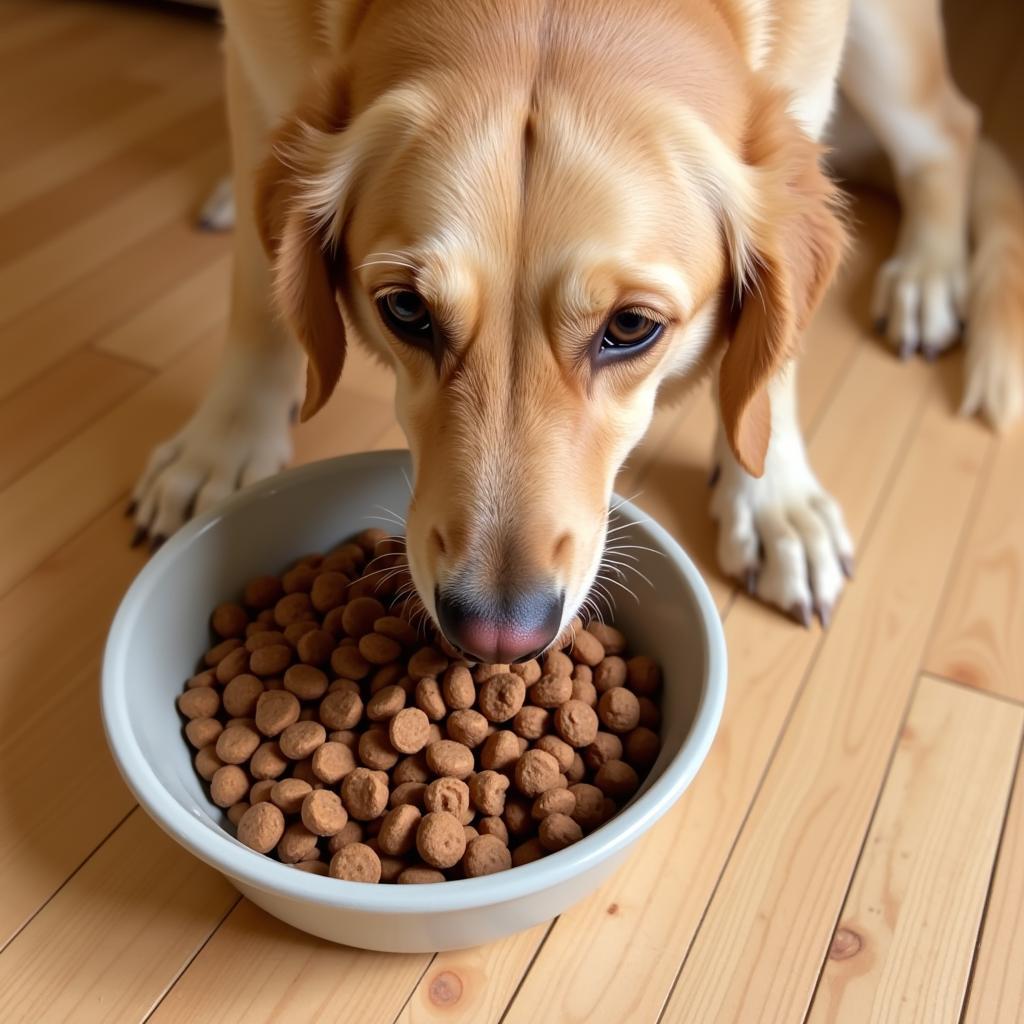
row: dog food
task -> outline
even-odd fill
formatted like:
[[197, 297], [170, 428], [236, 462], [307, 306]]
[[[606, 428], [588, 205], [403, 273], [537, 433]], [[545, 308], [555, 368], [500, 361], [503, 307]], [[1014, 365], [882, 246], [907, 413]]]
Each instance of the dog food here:
[[414, 599], [395, 600], [409, 582], [399, 541], [369, 529], [325, 555], [308, 555], [279, 576], [259, 576], [242, 586], [240, 601], [221, 604], [211, 614], [212, 645], [202, 658], [202, 669], [188, 680], [177, 704], [198, 773], [244, 845], [299, 870], [364, 883], [424, 884], [494, 874], [565, 849], [605, 823], [634, 795], [659, 754], [660, 667], [646, 655], [630, 655], [625, 636], [609, 624], [574, 622], [565, 644], [536, 660], [511, 666], [471, 664], [443, 639], [414, 626]]

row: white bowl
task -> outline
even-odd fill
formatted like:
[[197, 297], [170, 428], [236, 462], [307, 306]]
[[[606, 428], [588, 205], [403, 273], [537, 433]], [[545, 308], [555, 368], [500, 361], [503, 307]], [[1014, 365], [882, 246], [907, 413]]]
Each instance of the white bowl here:
[[235, 598], [243, 582], [254, 575], [282, 570], [292, 559], [327, 547], [372, 524], [377, 505], [403, 510], [408, 501], [408, 453], [384, 452], [347, 456], [297, 468], [246, 490], [185, 527], [162, 547], [131, 585], [115, 617], [106, 646], [102, 678], [102, 712], [108, 743], [122, 774], [141, 805], [167, 833], [202, 860], [219, 870], [251, 901], [295, 927], [333, 941], [373, 950], [420, 952], [466, 947], [493, 940], [557, 915], [600, 885], [625, 858], [630, 848], [678, 799], [702, 764], [720, 720], [726, 685], [726, 654], [719, 617], [697, 569], [666, 531], [625, 502], [612, 519], [636, 524], [621, 532], [660, 555], [639, 551], [640, 567], [654, 585], [638, 584], [639, 604], [626, 597], [614, 615], [635, 650], [656, 657], [664, 671], [662, 752], [638, 795], [610, 822], [567, 850], [497, 875], [430, 885], [402, 886], [353, 883], [300, 872], [244, 847], [224, 828], [225, 814], [211, 802], [194, 770], [174, 701], [209, 641], [208, 616], [215, 603]]

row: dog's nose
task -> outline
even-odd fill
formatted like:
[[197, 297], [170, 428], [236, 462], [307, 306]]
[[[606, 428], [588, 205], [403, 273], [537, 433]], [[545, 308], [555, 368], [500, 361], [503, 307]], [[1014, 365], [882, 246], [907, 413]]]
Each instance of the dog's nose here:
[[491, 600], [482, 601], [476, 594], [469, 600], [454, 587], [436, 593], [436, 605], [439, 623], [448, 640], [474, 660], [491, 664], [509, 664], [530, 659], [545, 648], [555, 637], [560, 627], [565, 595], [549, 587], [536, 587], [495, 595]]

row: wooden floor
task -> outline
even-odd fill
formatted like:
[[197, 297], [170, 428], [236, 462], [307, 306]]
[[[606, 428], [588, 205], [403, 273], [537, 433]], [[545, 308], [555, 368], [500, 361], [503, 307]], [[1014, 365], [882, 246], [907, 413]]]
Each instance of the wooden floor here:
[[[880, 196], [860, 199], [858, 249], [811, 331], [801, 378], [802, 412], [816, 469], [843, 504], [859, 545], [858, 572], [828, 631], [801, 629], [741, 595], [714, 570], [705, 478], [713, 415], [707, 393], [660, 414], [619, 484], [682, 540], [708, 575], [729, 638], [730, 688], [720, 736], [693, 786], [608, 886], [560, 919], [489, 947], [454, 954], [391, 956], [333, 947], [272, 920], [166, 838], [133, 803], [105, 748], [97, 708], [98, 665], [107, 624], [144, 555], [130, 550], [122, 506], [148, 449], [184, 420], [216, 362], [225, 313], [229, 240], [192, 231], [194, 208], [226, 164], [216, 28], [209, 22], [121, 4], [7, 0], [0, 4], [0, 822], [0, 1020], [353, 1022], [630, 1022], [1011, 1022], [1024, 1014], [1024, 512], [1024, 429], [1007, 441], [953, 415], [962, 370], [958, 355], [932, 366], [900, 364], [867, 335], [864, 314], [871, 273], [892, 242], [895, 208]], [[1012, 0], [957, 0], [949, 14], [955, 69], [995, 134], [1023, 167], [1024, 6]], [[299, 459], [401, 443], [389, 405], [390, 383], [356, 353], [330, 409], [297, 432]]]

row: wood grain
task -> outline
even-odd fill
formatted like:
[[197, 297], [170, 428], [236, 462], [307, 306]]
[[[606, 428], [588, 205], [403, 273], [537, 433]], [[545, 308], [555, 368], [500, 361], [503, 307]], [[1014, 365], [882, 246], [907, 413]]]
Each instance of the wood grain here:
[[914, 695], [853, 882], [840, 916], [808, 1021], [812, 1024], [862, 1024], [878, 1022], [935, 1024], [958, 1021], [1019, 748], [1024, 709], [925, 675]]

